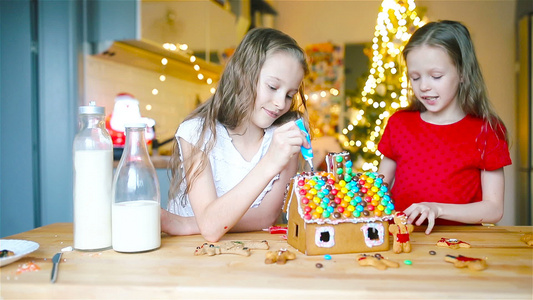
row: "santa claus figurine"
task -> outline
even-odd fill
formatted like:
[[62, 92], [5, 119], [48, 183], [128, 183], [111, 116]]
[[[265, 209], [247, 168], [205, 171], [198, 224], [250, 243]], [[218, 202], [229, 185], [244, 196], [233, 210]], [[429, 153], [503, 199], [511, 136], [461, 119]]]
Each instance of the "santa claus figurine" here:
[[152, 142], [155, 138], [155, 133], [154, 128], [155, 124], [155, 120], [141, 116], [139, 105], [139, 101], [131, 94], [127, 93], [120, 93], [115, 98], [115, 104], [112, 113], [106, 117], [106, 128], [111, 136], [114, 148], [114, 149], [118, 151], [114, 151], [115, 159], [120, 159], [125, 143], [125, 124], [130, 123], [136, 123], [138, 122], [147, 124], [145, 135], [145, 139], [150, 153]]

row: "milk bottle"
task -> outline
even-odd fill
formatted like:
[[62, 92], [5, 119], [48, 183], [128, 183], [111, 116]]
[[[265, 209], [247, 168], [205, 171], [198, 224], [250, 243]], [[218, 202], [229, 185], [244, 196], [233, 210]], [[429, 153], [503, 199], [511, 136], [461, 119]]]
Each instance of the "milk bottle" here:
[[159, 248], [161, 243], [160, 208], [160, 192], [157, 174], [149, 156], [145, 140], [145, 132], [146, 124], [142, 123], [125, 124], [126, 142], [122, 156], [113, 179], [112, 192], [113, 203], [112, 210], [112, 243], [114, 251], [123, 252], [141, 252]]
[[94, 101], [87, 106], [79, 106], [79, 117], [80, 129], [75, 137], [73, 145], [73, 165], [74, 169], [73, 196], [73, 216], [74, 248], [78, 250], [95, 251], [111, 247], [111, 195], [113, 164], [113, 148], [110, 136], [105, 128], [105, 109], [95, 105]]

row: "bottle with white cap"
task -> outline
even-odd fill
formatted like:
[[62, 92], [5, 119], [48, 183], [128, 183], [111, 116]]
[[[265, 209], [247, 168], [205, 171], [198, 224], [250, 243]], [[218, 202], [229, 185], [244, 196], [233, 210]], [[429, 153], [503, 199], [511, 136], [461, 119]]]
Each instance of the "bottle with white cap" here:
[[95, 102], [90, 102], [88, 106], [79, 106], [79, 119], [80, 129], [75, 137], [73, 145], [73, 167], [74, 171], [73, 190], [73, 216], [74, 248], [78, 250], [95, 251], [111, 247], [111, 194], [113, 167], [113, 147], [111, 138], [105, 127], [105, 108], [96, 106]]
[[114, 251], [123, 252], [139, 252], [152, 250], [160, 247], [161, 241], [160, 210], [160, 190], [157, 175], [148, 153], [145, 138], [146, 123], [131, 123], [125, 125], [126, 142], [123, 153], [113, 179], [112, 194], [113, 201], [112, 214], [112, 243]]

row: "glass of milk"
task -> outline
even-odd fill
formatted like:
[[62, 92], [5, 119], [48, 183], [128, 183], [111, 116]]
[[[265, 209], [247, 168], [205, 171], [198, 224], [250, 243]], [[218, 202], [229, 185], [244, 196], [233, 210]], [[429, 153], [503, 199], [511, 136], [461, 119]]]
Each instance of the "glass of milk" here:
[[161, 243], [160, 208], [160, 193], [159, 184], [155, 169], [148, 154], [145, 138], [145, 132], [146, 124], [142, 123], [125, 124], [126, 142], [122, 156], [113, 179], [112, 192], [113, 203], [112, 208], [112, 245], [114, 250], [118, 252], [138, 252], [147, 251], [159, 248]]
[[73, 216], [74, 248], [78, 250], [95, 251], [111, 247], [111, 196], [113, 165], [113, 147], [111, 138], [105, 127], [105, 109], [95, 105], [94, 101], [87, 106], [79, 106], [79, 119], [80, 129], [75, 137], [73, 145], [73, 165], [74, 169], [73, 196]]

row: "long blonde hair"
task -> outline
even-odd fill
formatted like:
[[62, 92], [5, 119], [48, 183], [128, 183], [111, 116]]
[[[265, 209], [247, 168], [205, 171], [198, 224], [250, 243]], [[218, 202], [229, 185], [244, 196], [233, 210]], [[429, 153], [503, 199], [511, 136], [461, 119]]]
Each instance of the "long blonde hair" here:
[[[193, 147], [191, 157], [201, 156], [199, 168], [194, 169], [191, 163], [184, 171], [184, 177], [181, 170], [185, 166], [180, 158], [179, 147], [175, 140], [174, 151], [170, 161], [171, 182], [169, 192], [169, 199], [180, 197], [181, 205], [185, 205], [185, 196], [189, 191], [192, 183], [205, 168], [208, 162], [207, 155], [213, 148], [216, 142], [216, 126], [218, 122], [228, 129], [232, 130], [249, 121], [254, 108], [260, 71], [267, 57], [278, 52], [285, 52], [295, 57], [300, 63], [304, 71], [304, 75], [308, 74], [308, 67], [304, 52], [294, 39], [278, 30], [267, 28], [257, 28], [248, 32], [238, 46], [224, 69], [216, 91], [213, 96], [187, 116], [185, 120], [199, 118], [203, 120], [203, 124], [198, 141]], [[306, 105], [302, 83], [297, 94], [293, 99], [289, 111], [275, 120], [274, 125], [282, 124], [302, 114], [306, 115]], [[210, 132], [212, 137], [202, 152], [201, 149], [205, 139]], [[184, 193], [180, 195], [180, 188], [186, 178], [193, 178], [186, 182], [186, 187]]]
[[[462, 80], [459, 86], [457, 98], [464, 113], [481, 118], [485, 121], [485, 125], [489, 126], [495, 130], [499, 136], [503, 137], [508, 141], [507, 133], [503, 122], [493, 109], [488, 96], [487, 90], [468, 29], [460, 23], [455, 21], [444, 20], [437, 22], [431, 22], [418, 29], [410, 38], [403, 51], [403, 58], [405, 62], [407, 57], [411, 50], [425, 45], [430, 46], [439, 47], [446, 51], [456, 67]], [[409, 96], [410, 104], [408, 110], [424, 111], [426, 110], [422, 103], [415, 96], [409, 83]]]

